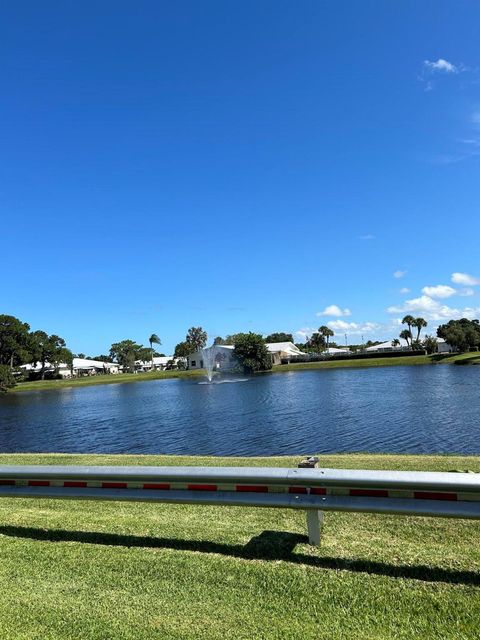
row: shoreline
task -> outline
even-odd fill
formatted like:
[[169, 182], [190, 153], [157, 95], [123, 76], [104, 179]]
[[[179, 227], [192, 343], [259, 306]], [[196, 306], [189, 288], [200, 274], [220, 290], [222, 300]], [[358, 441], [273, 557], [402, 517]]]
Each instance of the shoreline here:
[[[480, 364], [480, 351], [461, 354], [439, 354], [416, 356], [371, 358], [365, 359], [351, 359], [277, 365], [270, 371], [261, 374], [280, 373], [298, 371], [343, 368], [363, 368], [397, 366], [411, 366], [449, 364]], [[174, 371], [161, 371], [133, 374], [102, 375], [64, 380], [52, 380], [25, 382], [18, 383], [10, 392], [38, 391], [67, 388], [82, 387], [106, 384], [124, 384], [158, 380], [179, 379], [202, 377], [206, 375], [204, 370]]]

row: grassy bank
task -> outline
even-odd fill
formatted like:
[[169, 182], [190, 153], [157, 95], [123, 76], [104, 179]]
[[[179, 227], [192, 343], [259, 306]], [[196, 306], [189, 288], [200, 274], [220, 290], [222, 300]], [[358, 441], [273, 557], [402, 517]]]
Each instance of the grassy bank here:
[[64, 380], [50, 380], [27, 382], [20, 383], [11, 391], [24, 391], [50, 389], [82, 386], [90, 386], [104, 384], [132, 383], [137, 382], [178, 378], [190, 378], [205, 375], [204, 370], [193, 370], [189, 371], [157, 371], [144, 373], [88, 376]]
[[388, 357], [360, 359], [344, 359], [283, 365], [278, 365], [274, 367], [274, 371], [292, 371], [306, 369], [354, 368], [393, 366], [418, 365], [445, 364], [467, 363], [472, 364], [480, 364], [480, 352], [456, 354], [440, 354], [413, 356], [397, 357]]
[[[457, 354], [453, 355], [412, 356], [385, 358], [371, 358], [360, 360], [336, 360], [273, 366], [273, 372], [283, 372], [310, 369], [353, 368], [408, 365], [449, 364], [460, 362], [480, 363], [480, 353], [476, 353]], [[205, 375], [205, 370], [192, 370], [188, 371], [157, 371], [150, 373], [107, 375], [102, 375], [64, 380], [50, 380], [19, 383], [12, 391], [26, 391], [88, 386], [104, 384], [132, 383], [137, 382], [176, 378], [191, 378]]]
[[[313, 549], [305, 544], [304, 514], [285, 510], [97, 502], [0, 499], [0, 637], [4, 640], [19, 638], [90, 640], [163, 638], [168, 639], [326, 639], [467, 639], [480, 638], [480, 573], [479, 522], [354, 514], [327, 514], [321, 549]], [[217, 464], [294, 466], [299, 458], [229, 459], [139, 456], [0, 455], [0, 464]], [[338, 455], [321, 457], [322, 466], [364, 468], [436, 470], [470, 469], [480, 471], [480, 457]]]

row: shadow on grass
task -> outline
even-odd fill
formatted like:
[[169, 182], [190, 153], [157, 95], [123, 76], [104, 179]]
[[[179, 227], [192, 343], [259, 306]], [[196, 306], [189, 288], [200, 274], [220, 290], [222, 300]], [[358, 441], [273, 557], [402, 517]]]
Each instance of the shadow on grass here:
[[4, 525], [0, 527], [0, 535], [49, 542], [73, 542], [104, 545], [145, 548], [157, 548], [215, 554], [248, 560], [281, 560], [295, 564], [301, 564], [321, 569], [346, 571], [371, 574], [396, 578], [413, 579], [431, 582], [439, 582], [480, 586], [480, 572], [449, 569], [424, 565], [400, 565], [364, 559], [352, 559], [294, 553], [296, 545], [308, 542], [307, 536], [293, 533], [274, 531], [265, 531], [254, 537], [245, 545], [228, 544], [211, 541], [186, 540], [173, 538], [163, 538], [82, 531], [54, 530]]

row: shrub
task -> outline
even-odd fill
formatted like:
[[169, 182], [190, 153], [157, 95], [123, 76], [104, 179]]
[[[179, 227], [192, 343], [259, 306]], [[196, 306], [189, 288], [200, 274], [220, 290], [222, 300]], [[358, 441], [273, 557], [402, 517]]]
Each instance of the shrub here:
[[7, 393], [8, 389], [13, 388], [16, 384], [16, 382], [12, 372], [9, 366], [5, 365], [0, 365], [0, 393]]

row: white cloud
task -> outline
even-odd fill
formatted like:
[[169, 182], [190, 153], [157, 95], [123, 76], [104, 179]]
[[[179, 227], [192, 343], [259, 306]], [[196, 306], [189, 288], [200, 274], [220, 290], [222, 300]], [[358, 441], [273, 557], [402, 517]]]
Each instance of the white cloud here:
[[314, 333], [318, 330], [317, 329], [308, 327], [303, 327], [301, 328], [295, 332], [295, 335], [304, 340], [308, 338]]
[[427, 60], [424, 61], [424, 67], [433, 73], [439, 72], [448, 73], [457, 73], [462, 69], [457, 66], [444, 59], [440, 58], [435, 62]]
[[372, 322], [358, 323], [352, 322], [348, 322], [341, 320], [335, 320], [327, 323], [329, 328], [331, 328], [336, 334], [347, 333], [351, 335], [370, 333], [378, 331], [382, 328], [382, 325]]
[[475, 295], [475, 290], [471, 288], [466, 288], [459, 290], [458, 294], [461, 296], [471, 296]]
[[472, 319], [476, 318], [480, 316], [480, 308], [465, 307], [461, 309], [449, 307], [426, 295], [423, 295], [417, 298], [405, 301], [404, 305], [398, 306], [391, 306], [387, 308], [387, 313], [416, 313], [420, 314], [427, 320], [432, 320], [436, 321], [465, 318]]
[[315, 314], [318, 316], [333, 316], [342, 317], [351, 315], [351, 311], [347, 308], [342, 309], [336, 305], [329, 305], [322, 311]]
[[422, 292], [427, 296], [434, 298], [448, 298], [457, 293], [457, 290], [447, 285], [438, 285], [434, 286], [427, 286], [423, 287]]
[[411, 288], [410, 290], [408, 287], [404, 287], [400, 289], [400, 293], [403, 294], [407, 294], [411, 292]]
[[398, 279], [403, 277], [406, 275], [407, 271], [405, 270], [398, 270], [393, 273], [393, 277]]
[[480, 285], [480, 279], [477, 278], [469, 274], [458, 272], [452, 273], [451, 279], [453, 283], [469, 286]]

